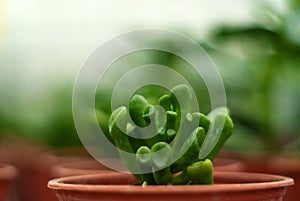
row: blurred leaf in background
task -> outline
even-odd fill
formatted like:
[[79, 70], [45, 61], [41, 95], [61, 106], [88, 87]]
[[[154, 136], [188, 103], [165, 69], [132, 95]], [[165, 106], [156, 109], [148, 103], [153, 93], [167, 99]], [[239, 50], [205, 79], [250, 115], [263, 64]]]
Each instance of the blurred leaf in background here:
[[[94, 6], [83, 8], [84, 1], [74, 5], [71, 14], [78, 14], [78, 19], [66, 14], [64, 8], [69, 8], [68, 3], [61, 7], [61, 2], [37, 4], [41, 7], [30, 8], [35, 2], [31, 2], [30, 6], [16, 11], [10, 3], [11, 15], [10, 38], [7, 42], [7, 46], [0, 47], [0, 61], [4, 68], [0, 68], [0, 90], [3, 95], [0, 99], [0, 133], [9, 132], [35, 139], [56, 147], [76, 145], [80, 144], [73, 122], [72, 113], [72, 91], [76, 68], [94, 46], [99, 43], [99, 35], [106, 32], [99, 25], [100, 19], [105, 19]], [[233, 136], [227, 145], [237, 149], [265, 149], [272, 150], [280, 148], [300, 148], [298, 116], [300, 116], [300, 106], [299, 102], [300, 94], [300, 56], [300, 27], [300, 3], [296, 0], [283, 1], [285, 9], [277, 9], [271, 1], [259, 1], [254, 13], [256, 22], [220, 24], [208, 36], [208, 41], [199, 41], [200, 45], [211, 54], [220, 71], [226, 86], [228, 103], [238, 134]], [[126, 64], [123, 69], [108, 73], [114, 76], [106, 76], [96, 95], [96, 108], [104, 112], [104, 117], [111, 112], [110, 98], [114, 85], [123, 74], [134, 67], [148, 63], [164, 65], [181, 73], [191, 84], [197, 96], [201, 112], [206, 113], [210, 110], [211, 105], [207, 89], [203, 81], [183, 59], [169, 53], [163, 52], [147, 51], [143, 53], [139, 52], [127, 56], [115, 65]], [[199, 12], [197, 6], [190, 6], [188, 10], [190, 21], [180, 17], [182, 24], [178, 24], [177, 19], [171, 19], [177, 27], [187, 24], [194, 26], [176, 30], [196, 36], [202, 35], [203, 27], [196, 25], [208, 21], [204, 13]], [[241, 15], [245, 17], [247, 9], [243, 10], [245, 1], [238, 7], [232, 4], [226, 10], [227, 2], [218, 9], [206, 13], [214, 15], [216, 11], [228, 10], [217, 19], [226, 17], [235, 18], [235, 14], [230, 17], [229, 13], [242, 9]], [[128, 22], [122, 21], [106, 28], [110, 35], [124, 29], [112, 29]], [[0, 5], [0, 42], [5, 31], [3, 23], [1, 2]], [[95, 14], [98, 20], [90, 20], [86, 13]], [[167, 19], [162, 20], [160, 16], [155, 16], [163, 26]], [[168, 46], [174, 45], [167, 41], [158, 41]], [[158, 75], [166, 78], [172, 81], [172, 77], [167, 75]], [[72, 81], [64, 81], [65, 77], [71, 77]], [[144, 91], [142, 93], [152, 93], [156, 90]], [[192, 7], [197, 8], [195, 12], [190, 12]], [[138, 21], [144, 27], [146, 22]], [[64, 83], [56, 83], [60, 78]], [[167, 11], [162, 9], [163, 17]], [[140, 19], [133, 14], [128, 21], [134, 17]], [[138, 26], [133, 23], [131, 29]], [[107, 26], [112, 21], [105, 21]], [[23, 11], [22, 15], [18, 15], [19, 11]], [[83, 30], [81, 22], [86, 26]], [[50, 77], [50, 71], [55, 72]], [[25, 20], [22, 16], [29, 16]], [[112, 14], [108, 11], [107, 16]], [[55, 17], [52, 11], [56, 12]]]
[[[231, 110], [237, 129], [241, 133], [231, 140], [231, 146], [240, 149], [253, 149], [276, 150], [285, 148], [292, 142], [299, 139], [299, 131], [300, 127], [298, 121], [300, 110], [299, 98], [300, 96], [300, 44], [298, 40], [300, 37], [299, 26], [300, 28], [300, 9], [299, 4], [292, 0], [287, 6], [289, 9], [282, 13], [279, 12], [269, 4], [265, 4], [266, 9], [264, 15], [259, 18], [256, 24], [248, 24], [240, 26], [232, 26], [224, 25], [216, 28], [210, 37], [213, 48], [210, 52], [217, 64], [220, 70], [227, 89], [228, 106]], [[243, 147], [246, 142], [251, 145]]]
[[72, 109], [72, 87], [66, 87], [66, 86], [54, 91], [49, 102], [48, 114], [46, 116], [46, 126], [48, 127], [46, 135], [46, 140], [50, 145], [58, 147], [73, 146], [77, 146], [81, 145], [73, 120]]
[[0, 133], [26, 137], [47, 145], [54, 147], [80, 146], [81, 144], [79, 139], [73, 122], [72, 109], [72, 86], [71, 83], [67, 85], [63, 84], [47, 90], [47, 92], [41, 92], [44, 94], [36, 94], [29, 100], [23, 102], [18, 99], [19, 103], [15, 103], [10, 106], [8, 102], [2, 102], [0, 105], [1, 114], [0, 112]]

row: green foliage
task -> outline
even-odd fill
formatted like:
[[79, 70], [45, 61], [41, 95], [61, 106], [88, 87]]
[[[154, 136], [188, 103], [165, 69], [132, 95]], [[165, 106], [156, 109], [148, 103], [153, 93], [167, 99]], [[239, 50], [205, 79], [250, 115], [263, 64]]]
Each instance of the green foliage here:
[[[222, 112], [215, 115], [207, 116], [198, 112], [191, 111], [191, 90], [185, 85], [179, 85], [171, 89], [169, 93], [156, 98], [156, 104], [160, 105], [163, 109], [164, 115], [156, 105], [151, 105], [145, 96], [136, 94], [132, 96], [129, 105], [129, 109], [123, 106], [118, 108], [113, 111], [109, 119], [108, 129], [110, 138], [118, 148], [121, 157], [128, 169], [132, 171], [136, 163], [140, 170], [143, 170], [148, 173], [135, 175], [142, 183], [155, 184], [213, 184], [213, 170], [212, 161], [233, 131], [233, 124], [227, 113]], [[129, 160], [125, 155], [123, 151], [137, 155], [134, 162]], [[131, 132], [136, 132], [144, 138], [140, 138], [132, 137]], [[214, 147], [210, 147], [211, 144], [205, 143], [213, 140], [218, 139]], [[199, 152], [207, 152], [206, 157], [199, 159]], [[155, 136], [149, 136], [148, 132], [154, 132]], [[138, 127], [133, 126], [130, 119], [135, 123]], [[143, 128], [147, 128], [147, 132], [144, 132]], [[196, 125], [196, 128], [192, 128], [191, 125]]]
[[[231, 116], [234, 120], [237, 132], [240, 132], [230, 142], [229, 146], [238, 150], [248, 150], [259, 149], [271, 151], [278, 151], [284, 149], [288, 149], [295, 141], [299, 140], [299, 126], [298, 119], [300, 112], [300, 106], [298, 100], [300, 96], [299, 70], [300, 40], [299, 24], [300, 20], [300, 5], [298, 0], [291, 0], [283, 2], [286, 9], [279, 11], [274, 4], [259, 2], [264, 11], [255, 17], [257, 22], [252, 24], [247, 24], [235, 26], [231, 25], [226, 25], [218, 26], [210, 35], [210, 44], [213, 48], [207, 49], [210, 54], [217, 65], [221, 74], [226, 88], [228, 105], [231, 110]], [[249, 142], [245, 147], [244, 143], [245, 141]]]

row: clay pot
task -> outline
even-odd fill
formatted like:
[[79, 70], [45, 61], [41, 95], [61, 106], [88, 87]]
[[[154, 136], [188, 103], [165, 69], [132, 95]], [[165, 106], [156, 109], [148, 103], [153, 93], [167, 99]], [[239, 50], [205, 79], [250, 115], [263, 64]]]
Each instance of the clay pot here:
[[48, 151], [44, 151], [37, 156], [33, 166], [35, 167], [34, 177], [35, 179], [31, 181], [31, 189], [30, 194], [34, 194], [34, 198], [33, 195], [31, 200], [38, 201], [51, 201], [56, 200], [56, 196], [52, 191], [47, 188], [47, 183], [50, 179], [57, 178], [56, 176], [52, 174], [52, 169], [57, 165], [66, 163], [71, 162], [86, 160], [90, 157], [86, 151], [86, 150], [81, 147], [69, 148]]
[[215, 158], [214, 162], [213, 160], [214, 170], [217, 171], [232, 171], [236, 172], [241, 171], [245, 171], [246, 166], [245, 163], [240, 160], [228, 158]]
[[[38, 176], [39, 175], [37, 169], [35, 162], [41, 152], [46, 151], [44, 150], [48, 149], [35, 143], [22, 138], [16, 137], [14, 135], [6, 136], [0, 139], [0, 163], [10, 164], [17, 168], [19, 173], [14, 183], [14, 187], [13, 198], [14, 201], [36, 201], [40, 200], [35, 197], [39, 192], [35, 186], [36, 181], [40, 179]], [[46, 185], [46, 182], [43, 184]]]
[[288, 188], [287, 192], [285, 196], [285, 200], [290, 201], [298, 201], [300, 196], [300, 153], [285, 153], [263, 152], [233, 152], [227, 151], [223, 156], [234, 158], [243, 161], [245, 165], [244, 171], [250, 172], [261, 173], [277, 174], [284, 175], [290, 177], [294, 179], [295, 183], [292, 187]]
[[55, 177], [51, 177], [51, 169], [56, 165], [72, 161], [77, 161], [82, 160], [85, 156], [85, 160], [89, 157], [88, 153], [82, 147], [78, 148], [71, 148], [58, 150], [54, 150], [24, 139], [14, 137], [11, 137], [0, 140], [0, 163], [6, 163], [14, 165], [19, 170], [19, 175], [15, 182], [15, 190], [13, 193], [13, 201], [51, 201], [56, 200], [55, 194], [47, 188], [47, 182]]
[[300, 196], [300, 158], [299, 154], [288, 154], [290, 155], [274, 156], [268, 161], [268, 165], [271, 172], [288, 176], [294, 179], [295, 183], [296, 184], [290, 187], [292, 188], [288, 188], [287, 192], [285, 197], [287, 201], [298, 201]]
[[[86, 160], [81, 160], [79, 161], [66, 163], [60, 164], [54, 167], [51, 172], [52, 178], [57, 178], [69, 176], [82, 175], [88, 174], [99, 173], [99, 171], [104, 172], [114, 171], [97, 161], [93, 159], [84, 159]], [[117, 163], [117, 160], [114, 162]]]
[[257, 152], [253, 151], [243, 152], [237, 152], [229, 150], [222, 150], [222, 151], [219, 155], [223, 158], [228, 158], [240, 161], [244, 164], [243, 167], [243, 171], [249, 172], [260, 173], [271, 173], [271, 172], [268, 166], [268, 161], [273, 155], [274, 157], [274, 153], [270, 152]]
[[18, 174], [18, 173], [17, 169], [13, 166], [5, 164], [0, 164], [0, 201], [3, 201], [8, 200], [8, 199], [12, 192], [13, 183], [16, 178]]
[[67, 201], [130, 201], [187, 201], [211, 201], [215, 200], [246, 201], [282, 201], [284, 195], [287, 187], [293, 184], [293, 180], [291, 178], [275, 175], [248, 173], [224, 172], [214, 172], [214, 179], [216, 184], [212, 185], [207, 185], [163, 186], [143, 186], [135, 185], [139, 181], [133, 176], [126, 173], [121, 173], [113, 172], [105, 174], [96, 174], [76, 176], [62, 178], [49, 181], [48, 187], [54, 190], [60, 200]]

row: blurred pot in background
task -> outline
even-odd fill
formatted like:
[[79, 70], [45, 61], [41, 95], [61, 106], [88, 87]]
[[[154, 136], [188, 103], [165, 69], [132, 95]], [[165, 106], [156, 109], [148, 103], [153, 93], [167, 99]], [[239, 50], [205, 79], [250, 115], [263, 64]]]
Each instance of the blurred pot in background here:
[[54, 166], [63, 163], [74, 161], [79, 161], [90, 157], [83, 147], [67, 148], [57, 150], [23, 138], [17, 137], [13, 134], [8, 136], [4, 137], [0, 140], [0, 163], [6, 163], [13, 164], [19, 171], [19, 175], [16, 179], [14, 188], [14, 200], [21, 201], [38, 201], [42, 200], [44, 201], [56, 199], [55, 195], [46, 187], [48, 180], [53, 178], [51, 171]]
[[66, 163], [71, 162], [77, 162], [89, 160], [91, 158], [88, 152], [82, 147], [69, 147], [57, 149], [51, 149], [43, 152], [38, 155], [33, 164], [35, 168], [36, 179], [31, 184], [36, 187], [32, 188], [36, 195], [36, 201], [40, 200], [47, 201], [52, 201], [57, 199], [54, 193], [47, 188], [47, 182], [51, 179], [56, 178], [57, 175], [53, 174], [52, 170], [57, 165]]
[[35, 182], [40, 179], [35, 162], [41, 152], [43, 152], [46, 148], [42, 146], [24, 139], [22, 138], [13, 137], [11, 134], [9, 137], [3, 138], [0, 141], [0, 163], [6, 163], [14, 165], [18, 170], [19, 174], [15, 181], [14, 198], [15, 200], [26, 201], [33, 200], [37, 200], [35, 196], [36, 196], [36, 191], [33, 187]]
[[13, 201], [17, 199], [17, 197], [15, 197], [14, 193], [16, 193], [15, 184], [15, 180], [17, 179], [18, 175], [18, 171], [14, 166], [6, 164], [1, 163], [0, 166], [0, 201], [12, 200]]

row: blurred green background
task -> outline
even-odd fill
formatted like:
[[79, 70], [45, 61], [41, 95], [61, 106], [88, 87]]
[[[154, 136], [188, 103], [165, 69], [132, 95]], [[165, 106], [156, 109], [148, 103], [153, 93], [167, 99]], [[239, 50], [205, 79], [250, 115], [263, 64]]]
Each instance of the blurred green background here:
[[[228, 105], [236, 126], [235, 133], [226, 145], [229, 149], [240, 150], [300, 150], [299, 125], [300, 109], [300, 5], [297, 1], [258, 1], [232, 0], [224, 2], [216, 1], [150, 1], [131, 2], [127, 1], [116, 1], [112, 3], [101, 1], [86, 2], [82, 1], [71, 2], [30, 0], [25, 2], [16, 0], [8, 1], [0, 0], [0, 135], [4, 138], [12, 135], [35, 141], [48, 146], [61, 147], [80, 145], [72, 117], [72, 91], [77, 72], [87, 56], [99, 45], [117, 34], [139, 28], [149, 27], [170, 29], [184, 34], [199, 42], [214, 60], [222, 76], [226, 88]], [[194, 76], [193, 71], [185, 70], [185, 63], [173, 55], [153, 52], [142, 57], [176, 69], [189, 79], [198, 93], [201, 110], [208, 113], [210, 105], [206, 89], [201, 80]], [[107, 90], [99, 91], [96, 98], [109, 101], [109, 86]], [[109, 111], [106, 105], [100, 105], [98, 108]]]

